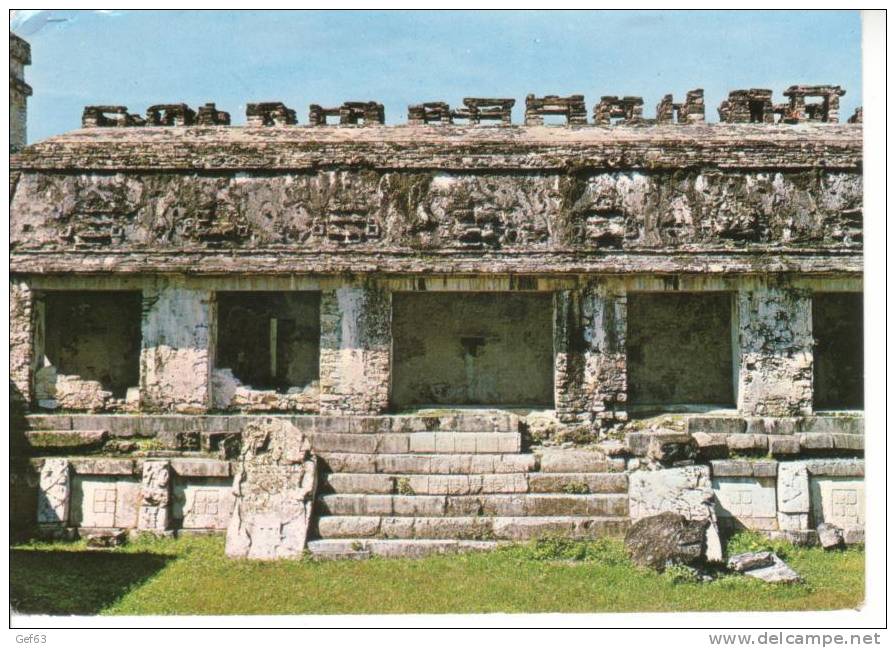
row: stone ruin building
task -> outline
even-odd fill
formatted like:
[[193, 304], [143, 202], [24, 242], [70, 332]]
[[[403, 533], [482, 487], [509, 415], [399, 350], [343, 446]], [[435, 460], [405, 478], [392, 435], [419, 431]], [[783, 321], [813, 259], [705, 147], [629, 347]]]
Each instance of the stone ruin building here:
[[[770, 90], [736, 90], [721, 104], [721, 123], [706, 124], [703, 91], [662, 98], [655, 118], [645, 117], [639, 97], [602, 96], [589, 123], [584, 95], [526, 97], [524, 125], [511, 123], [512, 98], [467, 98], [460, 109], [440, 101], [411, 106], [407, 125], [385, 126], [382, 104], [370, 101], [311, 107], [308, 121], [281, 102], [249, 104], [245, 127], [214, 106], [157, 105], [140, 116], [119, 105], [86, 107], [83, 128], [24, 147], [11, 160], [10, 387], [14, 406], [11, 478], [13, 525], [22, 532], [64, 537], [113, 529], [159, 533], [227, 532], [228, 553], [258, 557], [294, 556], [305, 548], [320, 556], [407, 555], [483, 548], [552, 533], [585, 538], [623, 534], [634, 520], [672, 508], [727, 530], [746, 527], [798, 542], [813, 542], [820, 523], [836, 525], [849, 543], [864, 536], [862, 310], [862, 124], [838, 124], [838, 86], [792, 86], [778, 106]], [[27, 44], [12, 39], [17, 62], [27, 62]], [[27, 96], [19, 65], [9, 83]]]

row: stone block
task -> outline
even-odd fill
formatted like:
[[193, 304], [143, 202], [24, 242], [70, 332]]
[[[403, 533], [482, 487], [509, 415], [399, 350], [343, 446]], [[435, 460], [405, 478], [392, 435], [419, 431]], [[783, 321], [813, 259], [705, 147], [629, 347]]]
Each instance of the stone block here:
[[603, 472], [607, 470], [608, 463], [604, 453], [568, 450], [544, 451], [539, 461], [541, 473], [598, 472]]
[[768, 447], [768, 439], [767, 435], [733, 434], [728, 436], [726, 440], [728, 446], [731, 451], [740, 452], [766, 452]]
[[864, 477], [864, 459], [848, 458], [850, 459], [817, 459], [806, 461], [807, 468], [812, 475], [816, 477]]
[[864, 416], [809, 416], [801, 420], [799, 431], [804, 433], [813, 434], [849, 434], [864, 435]]
[[317, 530], [321, 538], [364, 538], [377, 536], [380, 530], [381, 520], [379, 516], [324, 516], [317, 519]]
[[582, 490], [589, 493], [626, 493], [628, 489], [628, 476], [623, 473], [549, 473], [541, 474], [536, 473], [529, 475], [529, 489], [534, 493], [556, 493]]
[[391, 494], [395, 488], [395, 477], [383, 474], [357, 474], [333, 473], [326, 476], [325, 481], [325, 487], [329, 490], [336, 493], [354, 493]]
[[747, 424], [744, 418], [728, 416], [692, 416], [687, 418], [687, 431], [689, 434], [700, 433], [734, 435], [732, 434], [742, 434], [746, 432]]
[[88, 458], [74, 458], [70, 460], [70, 464], [75, 473], [83, 475], [116, 475], [131, 476], [135, 474], [135, 461], [131, 459], [104, 457], [92, 457]]
[[807, 531], [809, 528], [809, 517], [808, 513], [788, 513], [778, 511], [778, 525], [780, 530], [787, 532], [794, 532]]
[[804, 450], [825, 450], [834, 448], [834, 444], [832, 435], [828, 433], [801, 433], [799, 436], [801, 448]]
[[713, 477], [749, 477], [753, 476], [753, 469], [752, 462], [744, 460], [715, 460], [710, 462]]
[[862, 452], [864, 451], [864, 435], [855, 434], [833, 433], [829, 436], [831, 436], [833, 443], [835, 449]]
[[125, 479], [114, 476], [84, 476], [76, 475], [72, 481], [72, 498], [71, 521], [73, 526], [88, 528], [137, 528], [140, 508], [142, 498], [140, 481], [136, 479]]
[[529, 485], [525, 475], [519, 474], [508, 473], [506, 474], [486, 474], [481, 477], [481, 491], [484, 493], [522, 493], [527, 492]]
[[810, 481], [813, 517], [816, 523], [829, 523], [841, 529], [863, 529], [865, 525], [865, 485], [863, 480], [845, 477], [819, 477], [813, 476]]
[[798, 436], [768, 436], [768, 450], [770, 454], [774, 456], [795, 455], [800, 453], [800, 441]]
[[29, 430], [72, 430], [72, 420], [71, 416], [54, 414], [47, 415], [37, 414], [30, 414], [26, 416], [26, 425]]
[[104, 428], [95, 430], [33, 430], [24, 432], [26, 439], [30, 447], [36, 450], [54, 450], [65, 449], [73, 451], [95, 448], [103, 444], [108, 434]]
[[225, 461], [210, 459], [196, 459], [174, 458], [170, 461], [171, 467], [176, 474], [181, 477], [203, 477], [208, 478], [219, 477], [223, 478], [231, 476], [231, 467], [229, 462]]
[[776, 492], [775, 478], [766, 477], [715, 477], [712, 485], [716, 496], [716, 511], [719, 519], [726, 518], [734, 519], [747, 528], [761, 530], [774, 528], [777, 517]]

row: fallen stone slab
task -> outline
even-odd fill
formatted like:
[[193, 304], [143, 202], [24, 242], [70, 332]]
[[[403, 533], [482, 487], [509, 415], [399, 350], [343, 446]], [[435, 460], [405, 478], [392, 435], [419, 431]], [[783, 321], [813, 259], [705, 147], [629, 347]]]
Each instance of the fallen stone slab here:
[[842, 548], [844, 544], [844, 535], [840, 528], [830, 523], [823, 523], [818, 525], [816, 530], [818, 535], [819, 542], [823, 549], [830, 550]]
[[729, 568], [745, 575], [771, 583], [795, 583], [801, 581], [801, 577], [773, 552], [765, 551], [735, 555], [731, 557], [728, 562]]
[[770, 566], [774, 564], [773, 553], [770, 551], [760, 551], [740, 554], [730, 557], [727, 564], [728, 568], [734, 571], [741, 573], [753, 569]]
[[87, 547], [93, 549], [119, 547], [127, 542], [127, 530], [103, 530], [88, 533], [85, 537]]
[[691, 520], [677, 513], [667, 512], [638, 520], [626, 533], [624, 544], [629, 557], [637, 565], [663, 572], [667, 566], [675, 564], [690, 565], [702, 563], [706, 555], [706, 530], [709, 524], [709, 519]]

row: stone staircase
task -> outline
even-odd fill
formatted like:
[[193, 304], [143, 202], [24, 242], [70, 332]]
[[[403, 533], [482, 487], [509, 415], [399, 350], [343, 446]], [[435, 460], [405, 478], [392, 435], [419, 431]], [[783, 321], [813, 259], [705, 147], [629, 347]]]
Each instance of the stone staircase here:
[[[512, 416], [484, 421], [482, 416], [458, 416], [439, 423], [438, 430], [364, 434], [334, 434], [310, 432], [311, 442], [322, 464], [309, 550], [320, 557], [410, 556], [492, 548], [501, 542], [520, 541], [555, 534], [579, 538], [623, 535], [628, 526], [628, 481], [623, 462], [596, 451], [556, 450], [522, 454], [518, 419]], [[469, 432], [477, 422], [488, 431]]]

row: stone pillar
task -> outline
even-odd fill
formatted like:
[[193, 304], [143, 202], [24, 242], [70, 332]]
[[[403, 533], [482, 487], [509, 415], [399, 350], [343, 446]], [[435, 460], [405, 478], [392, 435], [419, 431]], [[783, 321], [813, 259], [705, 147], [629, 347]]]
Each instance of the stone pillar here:
[[47, 528], [63, 528], [68, 523], [71, 487], [71, 470], [68, 460], [60, 458], [49, 458], [44, 461], [41, 469], [38, 494], [38, 500], [37, 521], [40, 526]]
[[140, 387], [141, 405], [149, 410], [185, 413], [201, 413], [209, 408], [211, 401], [211, 371], [213, 363], [211, 349], [211, 330], [214, 322], [213, 295], [209, 291], [188, 289], [174, 286], [161, 286], [144, 291]]
[[10, 319], [10, 402], [13, 407], [18, 407], [23, 410], [27, 409], [32, 399], [33, 340], [34, 332], [34, 300], [33, 293], [26, 282], [13, 279], [10, 283], [9, 303]]
[[738, 409], [742, 414], [750, 416], [794, 416], [811, 414], [812, 405], [813, 357], [811, 322], [811, 296], [809, 292], [786, 287], [773, 286], [762, 283], [739, 290], [737, 308], [739, 344]]
[[561, 291], [555, 295], [555, 378], [554, 383], [556, 412], [561, 422], [594, 424], [603, 428], [626, 420], [626, 387], [627, 383], [625, 349], [626, 321], [626, 296], [598, 284], [581, 290]]
[[333, 291], [322, 292], [321, 305], [320, 384], [321, 388], [320, 409], [323, 414], [353, 413], [358, 414], [372, 414], [385, 411], [389, 405], [391, 374], [391, 293], [372, 286], [346, 286]]
[[138, 521], [138, 530], [161, 533], [167, 530], [169, 525], [171, 492], [171, 467], [169, 461], [145, 461], [143, 467], [141, 489], [141, 504]]

